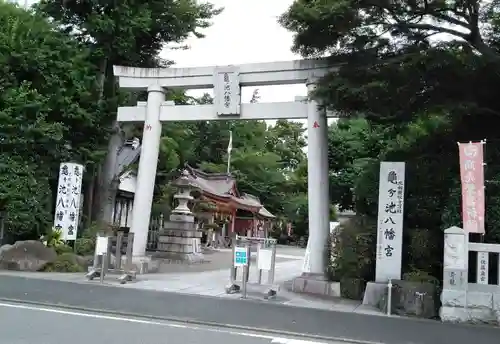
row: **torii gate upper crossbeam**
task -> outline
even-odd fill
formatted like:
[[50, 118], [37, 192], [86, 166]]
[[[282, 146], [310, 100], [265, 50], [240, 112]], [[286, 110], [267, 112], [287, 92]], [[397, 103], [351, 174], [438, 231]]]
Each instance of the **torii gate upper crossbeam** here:
[[223, 68], [238, 68], [241, 87], [251, 86], [287, 85], [292, 84], [305, 83], [313, 77], [320, 77], [324, 76], [326, 72], [337, 69], [328, 64], [326, 60], [312, 60], [302, 60], [261, 63], [245, 64], [234, 66], [221, 66], [186, 68], [133, 68], [122, 66], [114, 66], [114, 75], [119, 78], [120, 87], [134, 89], [146, 89], [150, 86], [158, 86], [168, 88], [199, 89], [205, 89], [214, 87], [214, 79], [213, 74], [215, 70]]

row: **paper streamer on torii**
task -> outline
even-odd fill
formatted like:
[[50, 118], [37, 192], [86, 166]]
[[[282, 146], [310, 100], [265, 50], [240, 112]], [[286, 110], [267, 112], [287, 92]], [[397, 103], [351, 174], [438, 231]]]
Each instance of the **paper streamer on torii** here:
[[470, 233], [485, 233], [485, 225], [484, 221], [485, 215], [484, 171], [484, 142], [470, 142], [468, 143], [458, 143], [459, 148], [460, 168], [460, 173], [462, 189], [462, 212], [463, 228]]

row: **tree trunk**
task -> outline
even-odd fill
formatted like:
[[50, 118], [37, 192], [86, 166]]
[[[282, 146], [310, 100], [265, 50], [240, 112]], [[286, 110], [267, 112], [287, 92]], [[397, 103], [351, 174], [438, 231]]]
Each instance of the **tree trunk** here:
[[[115, 120], [112, 121], [112, 133], [109, 139], [107, 153], [98, 175], [98, 188], [96, 198], [98, 202], [98, 208], [97, 221], [102, 224], [112, 224], [112, 219], [115, 202], [116, 194], [119, 184], [119, 180], [116, 174], [118, 152], [124, 142], [124, 134], [120, 127], [119, 123]], [[104, 90], [106, 83], [106, 77], [112, 74], [112, 69], [107, 58], [105, 58], [101, 61], [100, 72], [98, 83], [100, 101], [104, 96]], [[111, 94], [114, 94], [115, 88], [115, 80], [108, 80], [110, 88], [109, 90]]]
[[113, 133], [110, 138], [108, 144], [108, 151], [104, 162], [102, 166], [99, 182], [98, 196], [99, 208], [97, 219], [100, 223], [107, 223], [111, 225], [117, 189], [118, 191], [119, 181], [118, 176], [116, 176], [117, 160], [118, 151], [122, 146], [124, 142], [124, 139], [118, 123], [115, 121], [113, 124]]
[[85, 209], [84, 214], [86, 215], [86, 219], [85, 226], [87, 228], [91, 226], [93, 218], [93, 210], [94, 200], [96, 177], [96, 173], [95, 167], [93, 167], [90, 180], [87, 187], [85, 191], [85, 202], [84, 200]]

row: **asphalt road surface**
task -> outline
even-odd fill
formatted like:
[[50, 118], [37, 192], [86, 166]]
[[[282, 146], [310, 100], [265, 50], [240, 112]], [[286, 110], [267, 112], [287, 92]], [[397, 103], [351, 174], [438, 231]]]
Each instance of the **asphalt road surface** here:
[[[0, 280], [0, 302], [19, 300], [24, 302], [43, 303], [53, 306], [67, 306], [77, 310], [87, 309], [105, 311], [112, 315], [129, 316], [145, 316], [150, 318], [170, 321], [175, 319], [190, 323], [209, 323], [222, 327], [229, 325], [257, 329], [262, 332], [281, 334], [287, 332], [331, 338], [345, 338], [375, 343], [392, 344], [441, 344], [449, 342], [455, 344], [500, 344], [500, 329], [495, 327], [459, 325], [427, 320], [339, 312], [287, 306], [275, 303], [221, 298], [103, 286], [97, 284], [83, 284], [1, 275]], [[22, 341], [2, 341], [5, 331], [12, 331], [11, 326], [22, 333], [23, 329], [29, 330], [34, 322], [13, 315], [5, 317], [5, 313], [0, 313], [0, 344], [22, 344]], [[67, 326], [51, 321], [47, 330], [55, 337], [61, 332], [70, 331], [75, 338], [81, 334], [67, 330]], [[92, 325], [80, 327], [82, 332], [91, 331]], [[32, 341], [30, 343], [49, 344], [52, 342]], [[103, 331], [111, 335], [116, 331]]]
[[18, 304], [0, 303], [0, 317], [2, 325], [0, 331], [0, 343], [11, 344], [59, 344], [63, 343], [82, 344], [108, 344], [112, 343], [129, 344], [157, 344], [161, 343], [176, 344], [205, 344], [209, 343], [220, 344], [303, 344], [307, 343], [316, 344], [326, 344], [326, 342], [303, 341], [291, 338], [270, 336], [256, 332], [237, 332], [221, 328], [183, 325], [166, 322], [127, 317], [105, 315], [97, 313], [79, 312], [47, 307], [40, 307]]

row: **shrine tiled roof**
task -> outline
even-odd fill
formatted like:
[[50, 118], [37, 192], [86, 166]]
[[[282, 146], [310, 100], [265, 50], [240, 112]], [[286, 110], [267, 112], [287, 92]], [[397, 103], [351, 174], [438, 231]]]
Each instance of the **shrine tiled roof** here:
[[[258, 214], [259, 215], [266, 218], [275, 218], [275, 216], [271, 213], [263, 206], [262, 206], [259, 211]], [[259, 204], [261, 204], [260, 200], [255, 196], [250, 194], [245, 193], [240, 197], [243, 199], [244, 199], [255, 202]]]
[[189, 179], [190, 184], [194, 185], [202, 191], [206, 195], [225, 200], [227, 202], [231, 202], [238, 208], [252, 211], [263, 217], [270, 218], [275, 218], [270, 212], [265, 209], [258, 198], [252, 195], [244, 194], [240, 196], [236, 187], [236, 181], [234, 177], [229, 174], [223, 173], [208, 173], [186, 165], [183, 175]]

